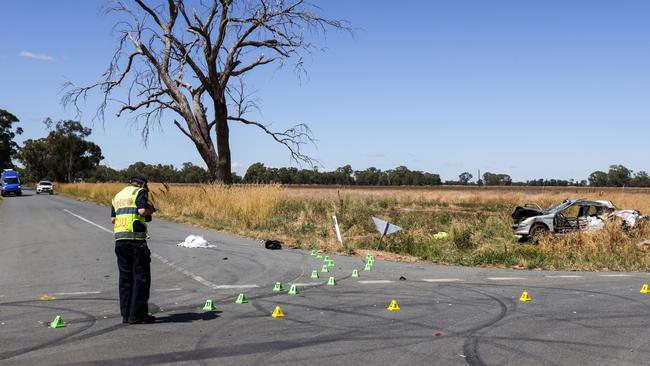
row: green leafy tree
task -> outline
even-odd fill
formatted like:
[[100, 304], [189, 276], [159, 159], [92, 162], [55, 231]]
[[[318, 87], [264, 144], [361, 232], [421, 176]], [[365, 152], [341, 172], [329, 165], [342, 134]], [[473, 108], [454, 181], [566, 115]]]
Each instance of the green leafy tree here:
[[123, 171], [119, 171], [104, 165], [98, 165], [87, 179], [90, 182], [125, 182], [126, 178], [123, 173]]
[[367, 168], [369, 169], [359, 171], [355, 171], [354, 175], [355, 175], [356, 184], [361, 185], [374, 186], [387, 184], [387, 178], [386, 174], [379, 169], [374, 167]]
[[612, 165], [609, 170], [607, 174], [608, 178], [608, 182], [610, 186], [622, 187], [629, 186], [632, 180], [632, 170], [629, 169], [622, 165]]
[[180, 173], [182, 180], [187, 183], [205, 183], [210, 181], [210, 177], [209, 172], [205, 169], [199, 166], [194, 165], [190, 162], [185, 162], [182, 166]]
[[508, 186], [512, 185], [512, 179], [509, 175], [505, 174], [497, 174], [489, 172], [483, 173], [483, 180], [485, 185], [490, 186]]
[[470, 173], [468, 172], [464, 172], [459, 175], [459, 183], [463, 185], [467, 185], [471, 180], [473, 177], [474, 176]]
[[640, 172], [635, 173], [634, 177], [631, 182], [631, 185], [635, 187], [650, 187], [650, 176], [647, 172], [643, 171], [638, 171]]
[[269, 183], [267, 169], [263, 163], [258, 162], [250, 165], [246, 172], [244, 176], [244, 182], [249, 183]]
[[35, 180], [47, 178], [59, 181], [73, 182], [77, 178], [89, 176], [103, 158], [100, 147], [94, 143], [86, 140], [92, 133], [91, 129], [83, 126], [80, 122], [67, 120], [54, 123], [51, 119], [46, 119], [44, 123], [51, 130], [47, 137], [35, 140], [27, 140], [17, 157]]
[[608, 186], [608, 174], [602, 171], [596, 171], [592, 173], [591, 173], [588, 179], [590, 187], [591, 186], [600, 187], [604, 187]]
[[39, 139], [29, 139], [23, 142], [23, 147], [18, 151], [17, 160], [21, 162], [25, 167], [25, 174], [23, 174], [23, 179], [27, 181], [36, 181], [47, 178], [54, 179], [47, 176], [49, 173], [48, 167], [49, 155], [49, 148], [45, 138]]
[[19, 127], [14, 130], [12, 125], [19, 122], [17, 117], [5, 110], [0, 109], [0, 168], [6, 168], [13, 167], [12, 158], [16, 157], [18, 146], [14, 139], [18, 135], [22, 134], [23, 130]]

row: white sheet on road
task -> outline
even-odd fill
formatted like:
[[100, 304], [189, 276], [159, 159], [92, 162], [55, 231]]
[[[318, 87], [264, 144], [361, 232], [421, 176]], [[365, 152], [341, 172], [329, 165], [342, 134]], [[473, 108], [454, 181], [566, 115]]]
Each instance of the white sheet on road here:
[[211, 245], [201, 236], [195, 235], [189, 235], [185, 240], [185, 241], [178, 244], [178, 246], [189, 248], [214, 248], [217, 246]]

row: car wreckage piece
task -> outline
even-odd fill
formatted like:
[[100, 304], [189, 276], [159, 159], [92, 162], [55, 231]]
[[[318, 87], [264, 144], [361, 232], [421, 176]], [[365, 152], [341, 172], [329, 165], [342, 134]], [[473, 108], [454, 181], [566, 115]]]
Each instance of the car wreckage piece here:
[[622, 220], [625, 229], [633, 228], [640, 219], [647, 219], [640, 212], [633, 210], [617, 210], [612, 202], [603, 200], [588, 200], [571, 198], [545, 210], [537, 205], [526, 205], [517, 207], [512, 214], [513, 223], [512, 227], [514, 234], [525, 240], [547, 233], [558, 234], [580, 231], [595, 231], [604, 228], [606, 223], [612, 221], [617, 218]]

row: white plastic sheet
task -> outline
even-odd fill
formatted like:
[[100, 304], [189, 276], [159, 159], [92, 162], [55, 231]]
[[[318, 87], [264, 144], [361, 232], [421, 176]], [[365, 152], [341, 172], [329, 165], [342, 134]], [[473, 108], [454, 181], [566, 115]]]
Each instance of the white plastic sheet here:
[[641, 218], [641, 214], [637, 211], [633, 210], [619, 210], [614, 212], [610, 215], [623, 219], [628, 227], [634, 227], [638, 219]]
[[185, 240], [185, 241], [178, 244], [178, 246], [189, 248], [214, 248], [217, 246], [211, 245], [201, 236], [195, 235], [189, 235]]
[[375, 217], [371, 217], [375, 225], [378, 232], [382, 235], [388, 235], [401, 231], [402, 229], [401, 227], [391, 224], [388, 222], [384, 220]]

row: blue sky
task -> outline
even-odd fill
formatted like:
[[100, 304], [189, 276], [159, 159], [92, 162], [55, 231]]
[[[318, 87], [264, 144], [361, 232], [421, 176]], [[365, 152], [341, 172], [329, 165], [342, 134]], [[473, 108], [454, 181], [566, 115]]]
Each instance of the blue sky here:
[[[620, 163], [636, 171], [650, 169], [650, 123], [650, 1], [549, 0], [545, 1], [400, 1], [371, 1], [316, 1], [326, 16], [350, 21], [357, 30], [355, 36], [333, 32], [319, 43], [328, 49], [307, 60], [308, 79], [298, 79], [290, 68], [277, 71], [274, 66], [258, 70], [249, 80], [261, 103], [261, 117], [278, 129], [300, 122], [309, 123], [319, 142], [308, 151], [329, 170], [348, 163], [358, 170], [371, 166], [387, 169], [400, 165], [442, 174], [443, 179], [455, 179], [462, 171], [488, 171], [509, 173], [517, 180], [545, 177], [585, 179], [590, 172]], [[13, 1], [4, 3], [0, 39], [0, 107], [18, 115], [25, 132], [21, 139], [43, 137], [47, 132], [40, 123], [44, 118], [73, 119], [75, 112], [60, 105], [62, 83], [67, 79], [81, 84], [99, 80], [113, 51], [115, 39], [111, 31], [115, 19], [100, 12], [101, 1]], [[102, 147], [107, 165], [121, 169], [138, 160], [179, 165], [185, 161], [203, 164], [191, 143], [172, 124], [174, 116], [166, 116], [161, 129], [154, 131], [146, 148], [130, 116], [117, 118], [109, 114], [104, 124], [92, 121], [97, 98], [90, 98], [81, 120], [95, 129], [91, 139]], [[270, 166], [290, 166], [289, 153], [255, 129], [233, 125], [231, 138], [235, 170], [241, 174], [253, 162], [260, 161]]]

